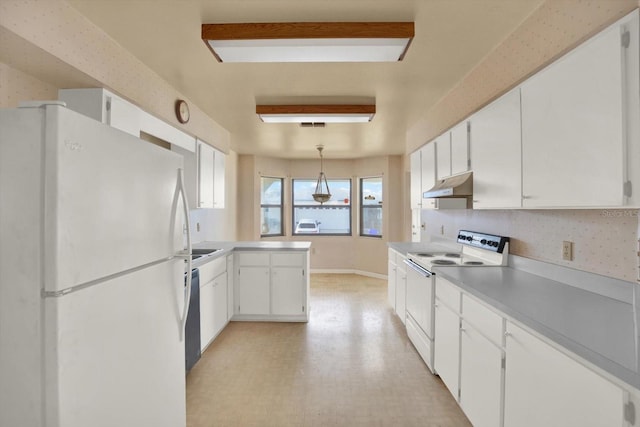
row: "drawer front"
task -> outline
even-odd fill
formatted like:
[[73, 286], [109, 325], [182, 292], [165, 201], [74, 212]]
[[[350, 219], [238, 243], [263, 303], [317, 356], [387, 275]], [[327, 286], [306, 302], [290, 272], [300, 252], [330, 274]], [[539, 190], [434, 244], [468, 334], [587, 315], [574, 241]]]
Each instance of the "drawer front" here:
[[199, 278], [201, 287], [205, 284], [212, 280], [217, 276], [222, 273], [226, 272], [226, 257], [222, 257], [215, 259], [208, 262], [199, 267]]
[[304, 266], [305, 262], [305, 253], [283, 253], [273, 252], [271, 255], [271, 266], [294, 266], [299, 267]]
[[269, 260], [270, 252], [237, 252], [239, 266], [269, 266], [270, 262]]
[[473, 327], [497, 345], [502, 347], [503, 329], [503, 318], [485, 306], [466, 295], [463, 295], [462, 306], [462, 317]]
[[436, 298], [458, 314], [460, 314], [460, 302], [461, 294], [460, 290], [448, 281], [436, 275]]

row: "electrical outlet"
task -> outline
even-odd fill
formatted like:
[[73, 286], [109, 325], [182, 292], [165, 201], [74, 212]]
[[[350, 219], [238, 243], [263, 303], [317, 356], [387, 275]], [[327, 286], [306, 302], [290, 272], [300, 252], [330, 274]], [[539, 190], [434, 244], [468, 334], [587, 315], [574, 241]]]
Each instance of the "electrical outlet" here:
[[200, 224], [198, 221], [196, 224], [196, 231], [199, 232], [200, 230]]
[[569, 241], [563, 241], [562, 250], [562, 258], [563, 260], [572, 261], [573, 259], [573, 242]]

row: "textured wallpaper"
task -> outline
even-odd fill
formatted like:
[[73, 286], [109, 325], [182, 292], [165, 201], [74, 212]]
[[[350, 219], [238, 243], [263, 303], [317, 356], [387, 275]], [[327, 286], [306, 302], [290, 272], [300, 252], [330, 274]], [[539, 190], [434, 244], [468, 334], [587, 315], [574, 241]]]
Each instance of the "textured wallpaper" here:
[[[552, 263], [628, 281], [636, 281], [638, 274], [638, 252], [639, 209], [595, 209], [593, 210], [458, 210], [422, 211], [422, 221], [425, 225], [424, 240], [429, 240], [429, 235], [442, 236], [455, 240], [459, 229], [466, 229], [511, 237], [510, 253], [524, 257]], [[563, 261], [561, 254], [562, 244], [564, 240], [573, 242], [573, 261]]]
[[53, 100], [57, 99], [57, 88], [18, 71], [0, 62], [0, 107], [17, 107], [20, 102], [26, 100]]

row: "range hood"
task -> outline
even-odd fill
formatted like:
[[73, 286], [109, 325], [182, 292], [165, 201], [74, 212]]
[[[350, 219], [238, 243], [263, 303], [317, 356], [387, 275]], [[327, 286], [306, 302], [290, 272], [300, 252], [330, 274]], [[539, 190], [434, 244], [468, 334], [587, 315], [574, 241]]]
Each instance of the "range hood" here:
[[471, 198], [473, 194], [473, 176], [472, 172], [466, 172], [461, 174], [448, 177], [437, 181], [435, 185], [429, 190], [423, 193], [423, 198]]

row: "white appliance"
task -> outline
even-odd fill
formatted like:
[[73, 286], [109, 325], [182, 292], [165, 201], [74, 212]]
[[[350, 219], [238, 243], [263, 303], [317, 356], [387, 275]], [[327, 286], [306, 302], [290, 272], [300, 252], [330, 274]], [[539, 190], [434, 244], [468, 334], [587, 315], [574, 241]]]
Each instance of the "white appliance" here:
[[189, 220], [181, 177], [182, 157], [67, 109], [59, 103], [53, 103], [0, 110], [0, 320], [0, 426], [41, 427], [126, 427], [131, 426], [178, 427], [186, 425], [184, 329], [190, 286], [184, 287], [184, 274], [191, 269], [189, 236], [184, 249], [183, 222]]
[[460, 245], [460, 251], [409, 253], [405, 262], [408, 266], [407, 271], [406, 298], [406, 326], [408, 336], [429, 368], [433, 373], [435, 318], [435, 274], [432, 270], [433, 267], [453, 266], [462, 267], [483, 267], [507, 265], [508, 257], [509, 238], [470, 231], [462, 230], [458, 234], [457, 241]]

